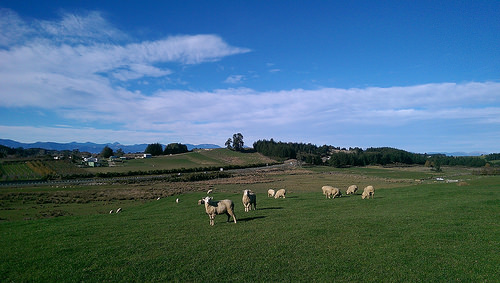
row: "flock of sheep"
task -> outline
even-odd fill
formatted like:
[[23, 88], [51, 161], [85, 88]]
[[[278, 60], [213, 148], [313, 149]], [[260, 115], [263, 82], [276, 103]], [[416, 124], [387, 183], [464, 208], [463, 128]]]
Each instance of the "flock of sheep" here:
[[[332, 187], [333, 186], [323, 186], [322, 189], [323, 193], [326, 197], [327, 198], [332, 198], [341, 197], [342, 195], [340, 189]], [[364, 188], [362, 195], [362, 199], [369, 198], [373, 198], [374, 196], [374, 187], [370, 185]], [[353, 194], [357, 192], [358, 188], [356, 185], [352, 185], [348, 187], [346, 191], [346, 195]]]
[[[232, 216], [234, 223], [238, 223], [237, 222], [234, 212], [234, 204], [232, 200], [226, 199], [217, 201], [213, 201], [213, 197], [207, 196], [198, 201], [198, 205], [204, 204], [206, 212], [209, 217], [209, 222], [211, 226], [215, 225], [214, 220], [216, 215], [225, 214], [227, 215], [227, 222], [229, 222]], [[243, 191], [242, 201], [245, 212], [249, 212], [251, 209], [256, 210], [256, 194], [249, 189]], [[322, 190], [327, 199], [332, 198], [341, 197], [342, 195], [340, 189], [329, 186], [323, 186]], [[276, 199], [286, 197], [286, 189], [281, 189], [277, 191], [270, 189], [268, 191], [268, 197], [273, 197]], [[370, 185], [364, 188], [362, 195], [362, 199], [374, 197], [374, 187]], [[350, 185], [346, 191], [346, 195], [357, 193], [358, 187], [355, 185]], [[213, 190], [209, 190], [206, 194], [210, 194]]]

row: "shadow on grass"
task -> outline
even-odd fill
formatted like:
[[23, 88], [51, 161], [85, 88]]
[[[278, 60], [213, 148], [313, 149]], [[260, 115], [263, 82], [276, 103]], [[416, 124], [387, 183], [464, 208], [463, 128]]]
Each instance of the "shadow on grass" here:
[[267, 207], [263, 208], [259, 208], [259, 210], [270, 210], [283, 209], [283, 207]]
[[265, 218], [267, 216], [257, 216], [253, 217], [249, 217], [245, 218], [237, 219], [238, 222], [245, 222], [254, 220], [259, 219]]

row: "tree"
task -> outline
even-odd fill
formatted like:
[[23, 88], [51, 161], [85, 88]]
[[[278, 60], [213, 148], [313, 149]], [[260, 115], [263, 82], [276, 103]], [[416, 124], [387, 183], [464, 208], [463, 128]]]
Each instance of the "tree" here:
[[121, 157], [125, 155], [124, 151], [120, 148], [116, 151], [115, 155], [118, 157]]
[[159, 143], [152, 143], [154, 144], [149, 144], [145, 150], [144, 153], [148, 153], [152, 155], [152, 156], [156, 156], [164, 154], [163, 153], [163, 146]]
[[109, 158], [109, 157], [114, 155], [113, 151], [109, 146], [105, 146], [101, 152], [101, 156], [104, 158]]
[[233, 146], [232, 144], [233, 149], [237, 151], [241, 151], [243, 148], [244, 143], [243, 140], [243, 135], [240, 133], [238, 133], [233, 135], [233, 141], [232, 139]]
[[225, 144], [226, 148], [231, 149], [233, 148], [231, 146], [232, 142], [231, 138], [230, 137], [226, 142]]
[[187, 146], [179, 143], [171, 143], [166, 146], [164, 151], [163, 154], [167, 155], [172, 154], [176, 154], [188, 152], [188, 150]]

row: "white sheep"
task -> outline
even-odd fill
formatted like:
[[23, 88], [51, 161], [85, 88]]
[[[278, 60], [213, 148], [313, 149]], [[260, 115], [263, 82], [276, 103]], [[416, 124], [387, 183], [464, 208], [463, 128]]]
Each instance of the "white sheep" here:
[[323, 194], [327, 197], [325, 198], [329, 198], [331, 196], [333, 187], [329, 186], [322, 186], [322, 188]]
[[256, 195], [250, 190], [244, 190], [242, 200], [244, 206], [245, 212], [249, 212], [252, 208], [252, 203], [253, 205], [254, 210], [256, 210]]
[[322, 188], [323, 194], [327, 197], [325, 198], [330, 198], [341, 197], [341, 193], [340, 189], [332, 187], [333, 186], [323, 186]]
[[111, 214], [115, 211], [112, 210], [110, 210], [109, 214]]
[[119, 207], [116, 211], [116, 213], [120, 213], [122, 209], [120, 208]]
[[178, 203], [179, 203], [180, 200], [178, 199], [180, 198], [176, 198], [175, 202]]
[[287, 198], [285, 197], [286, 193], [286, 190], [285, 189], [281, 189], [279, 190], [275, 193], [274, 198], [277, 199], [281, 197], [283, 198]]
[[206, 213], [208, 214], [211, 226], [214, 226], [214, 220], [216, 215], [221, 214], [226, 214], [228, 217], [227, 222], [229, 222], [231, 215], [233, 218], [235, 224], [237, 221], [235, 217], [234, 210], [234, 203], [230, 200], [227, 199], [218, 201], [213, 201], [211, 197], [208, 196], [198, 201], [198, 204], [205, 204]]
[[369, 198], [370, 198], [370, 195], [373, 200], [374, 196], [374, 187], [370, 185], [370, 186], [365, 187], [363, 192], [362, 195], [362, 199]]
[[207, 191], [207, 194], [211, 194], [213, 191], [214, 190], [210, 189]]
[[274, 197], [275, 193], [275, 190], [271, 189], [269, 189], [268, 192], [268, 197]]
[[352, 185], [350, 186], [349, 186], [346, 192], [346, 195], [353, 194], [355, 194], [357, 192], [358, 188], [356, 185]]

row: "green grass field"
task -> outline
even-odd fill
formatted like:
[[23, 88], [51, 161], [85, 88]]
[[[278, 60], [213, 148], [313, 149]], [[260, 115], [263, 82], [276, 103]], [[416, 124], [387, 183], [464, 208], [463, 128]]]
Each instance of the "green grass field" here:
[[[203, 206], [197, 206], [197, 200], [206, 194], [200, 191], [179, 194], [155, 200], [153, 188], [167, 190], [168, 184], [145, 184], [133, 189], [153, 192], [149, 199], [107, 198], [105, 192], [129, 190], [121, 186], [58, 188], [37, 188], [7, 189], [2, 194], [0, 216], [0, 282], [44, 281], [61, 282], [88, 281], [139, 282], [162, 281], [201, 282], [216, 280], [226, 282], [273, 282], [277, 281], [358, 282], [500, 282], [500, 176], [472, 176], [464, 169], [445, 169], [444, 175], [463, 178], [462, 184], [432, 181], [434, 174], [422, 169], [372, 168], [338, 169], [319, 167], [297, 170], [244, 174], [233, 181], [214, 183], [214, 199], [230, 198], [235, 202], [238, 224], [226, 223], [225, 215], [216, 216], [215, 226], [211, 227]], [[23, 209], [47, 209], [50, 203], [34, 203], [40, 199], [63, 199], [63, 191], [69, 199], [86, 192], [95, 197], [90, 201], [59, 203], [59, 209], [71, 212], [65, 216], [28, 220], [9, 220], [8, 213], [24, 213]], [[322, 184], [337, 185], [345, 192], [345, 184], [375, 184], [375, 199], [362, 200], [360, 195], [325, 200], [320, 188]], [[257, 192], [257, 210], [245, 213], [241, 201], [241, 191], [247, 187]], [[289, 190], [286, 199], [266, 198], [266, 190], [271, 187]], [[109, 215], [108, 210], [123, 207], [123, 213]], [[25, 194], [36, 193], [36, 200], [22, 199]], [[409, 179], [424, 179], [428, 182], [416, 183]]]
[[128, 160], [124, 162], [117, 162], [115, 167], [107, 167], [85, 168], [89, 172], [96, 173], [101, 172], [105, 173], [110, 172], [146, 171], [161, 170], [168, 170], [182, 168], [193, 168], [218, 166], [223, 167], [226, 165], [243, 165], [258, 164], [273, 163], [275, 161], [255, 152], [243, 153], [231, 151], [227, 149], [222, 148], [218, 149], [202, 150], [197, 150], [188, 153], [164, 156], [158, 156], [153, 158]]

